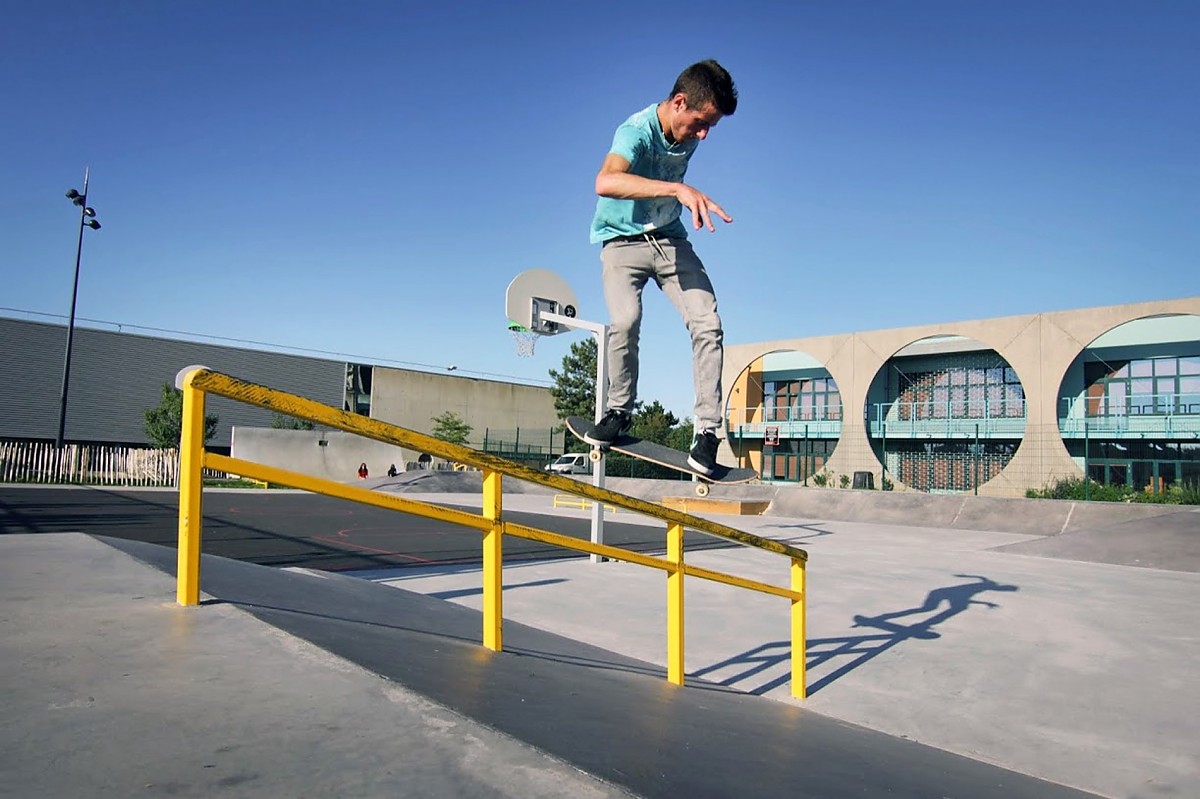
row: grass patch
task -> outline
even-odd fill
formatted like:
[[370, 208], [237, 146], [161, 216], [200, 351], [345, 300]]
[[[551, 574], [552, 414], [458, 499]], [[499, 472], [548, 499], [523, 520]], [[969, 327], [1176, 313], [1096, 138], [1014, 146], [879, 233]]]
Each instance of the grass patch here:
[[273, 490], [292, 490], [290, 486], [280, 484], [266, 483], [259, 481], [247, 479], [212, 479], [203, 479], [203, 487], [220, 488], [249, 488]]

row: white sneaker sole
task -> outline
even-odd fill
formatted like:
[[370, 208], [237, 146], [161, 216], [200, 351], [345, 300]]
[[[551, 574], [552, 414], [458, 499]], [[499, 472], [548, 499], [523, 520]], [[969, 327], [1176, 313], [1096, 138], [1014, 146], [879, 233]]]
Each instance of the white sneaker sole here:
[[715, 468], [709, 468], [702, 465], [689, 456], [687, 461], [688, 465], [705, 476], [711, 476], [716, 472]]

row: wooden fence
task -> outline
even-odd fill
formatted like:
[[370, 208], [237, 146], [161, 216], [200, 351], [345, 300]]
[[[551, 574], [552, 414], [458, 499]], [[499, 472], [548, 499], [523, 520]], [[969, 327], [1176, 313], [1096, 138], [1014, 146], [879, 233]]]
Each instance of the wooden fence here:
[[112, 446], [66, 445], [60, 450], [52, 444], [43, 442], [0, 441], [0, 482], [56, 484], [64, 483], [121, 486], [175, 486], [178, 474], [178, 451], [174, 449], [155, 449]]

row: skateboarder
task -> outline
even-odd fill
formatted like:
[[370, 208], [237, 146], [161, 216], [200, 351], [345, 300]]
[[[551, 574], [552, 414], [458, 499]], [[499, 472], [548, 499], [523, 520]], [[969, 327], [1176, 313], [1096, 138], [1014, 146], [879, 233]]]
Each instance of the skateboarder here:
[[596, 179], [597, 206], [591, 229], [591, 243], [601, 243], [602, 282], [610, 316], [608, 410], [587, 440], [596, 445], [608, 444], [630, 428], [636, 399], [643, 287], [652, 279], [678, 310], [691, 334], [695, 399], [694, 438], [687, 462], [701, 473], [711, 475], [716, 468], [717, 434], [722, 428], [721, 385], [723, 334], [713, 287], [703, 265], [688, 240], [687, 227], [680, 217], [686, 207], [692, 229], [714, 231], [713, 216], [729, 223], [733, 220], [713, 199], [683, 181], [689, 160], [698, 144], [723, 117], [735, 113], [738, 93], [728, 72], [712, 59], [691, 65], [680, 74], [667, 98], [634, 114], [619, 126]]

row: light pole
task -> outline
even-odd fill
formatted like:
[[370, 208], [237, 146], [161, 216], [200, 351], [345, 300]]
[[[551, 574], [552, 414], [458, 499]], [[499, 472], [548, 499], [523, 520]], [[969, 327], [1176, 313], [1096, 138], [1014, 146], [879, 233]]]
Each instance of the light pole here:
[[64, 360], [60, 408], [56, 446], [59, 450], [63, 448], [69, 384], [76, 304], [82, 246], [85, 226], [98, 231], [102, 225], [95, 219], [96, 211], [86, 204], [89, 180], [89, 169], [85, 167], [85, 177], [82, 194], [74, 189], [70, 189], [65, 196], [81, 208], [79, 233], [75, 263], [73, 287]]

